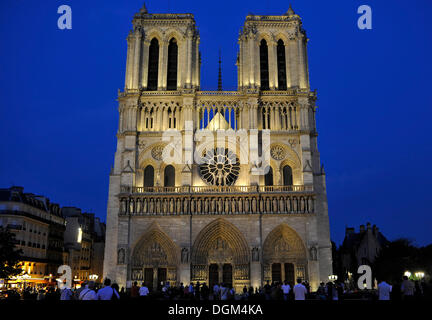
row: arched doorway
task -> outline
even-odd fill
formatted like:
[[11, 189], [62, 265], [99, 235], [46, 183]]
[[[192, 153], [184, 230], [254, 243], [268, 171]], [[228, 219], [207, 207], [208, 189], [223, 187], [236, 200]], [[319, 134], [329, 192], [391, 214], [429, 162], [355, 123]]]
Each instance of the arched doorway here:
[[250, 282], [249, 269], [249, 251], [247, 243], [240, 231], [231, 223], [223, 219], [217, 219], [212, 222], [202, 229], [195, 240], [191, 257], [191, 281], [207, 282], [211, 287], [215, 283], [225, 283], [234, 287], [237, 291], [242, 289], [244, 285], [249, 286]]
[[175, 285], [177, 278], [177, 266], [179, 263], [178, 251], [180, 250], [170, 238], [158, 228], [154, 227], [143, 235], [134, 247], [131, 259], [131, 280], [134, 281], [144, 282], [151, 288], [156, 289], [160, 287], [161, 283], [170, 282], [170, 284]]
[[307, 257], [305, 247], [302, 240], [296, 231], [295, 231], [286, 224], [281, 224], [272, 230], [268, 235], [263, 246], [263, 255], [264, 281], [276, 281], [280, 282], [286, 280], [293, 286], [296, 282], [296, 278], [307, 279]]

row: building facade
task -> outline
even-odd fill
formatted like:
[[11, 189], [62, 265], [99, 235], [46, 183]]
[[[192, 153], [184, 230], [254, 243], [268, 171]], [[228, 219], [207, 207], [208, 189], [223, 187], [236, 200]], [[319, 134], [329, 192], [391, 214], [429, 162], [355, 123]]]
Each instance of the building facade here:
[[293, 283], [297, 277], [309, 281], [314, 289], [332, 273], [332, 264], [325, 177], [318, 150], [315, 117], [316, 92], [310, 90], [307, 57], [307, 39], [300, 17], [290, 8], [285, 14], [277, 16], [248, 15], [239, 35], [238, 72], [238, 91], [200, 91], [200, 36], [192, 14], [150, 14], [144, 6], [133, 18], [133, 27], [128, 36], [125, 87], [119, 94], [119, 124], [113, 170], [110, 175], [104, 267], [104, 275], [126, 287], [133, 281], [144, 281], [154, 288], [166, 280], [173, 284], [203, 282], [232, 284], [237, 290], [246, 286], [260, 287], [266, 281], [288, 281]]
[[73, 207], [62, 207], [62, 213], [66, 221], [66, 228], [64, 236], [64, 245], [65, 249], [64, 264], [71, 266], [73, 282], [76, 283], [87, 280], [95, 280], [99, 283], [102, 279], [102, 270], [104, 249], [105, 231], [105, 225], [101, 223], [99, 218], [95, 217], [93, 213], [82, 213], [80, 208]]
[[30, 283], [41, 283], [52, 281], [57, 274], [58, 267], [63, 264], [63, 239], [65, 228], [65, 220], [62, 216], [60, 206], [50, 202], [48, 198], [28, 193], [24, 193], [24, 188], [20, 187], [12, 187], [5, 189], [0, 189], [0, 226], [7, 228], [15, 233], [16, 241], [16, 247], [22, 250], [22, 263], [23, 273], [28, 276], [26, 281]]
[[388, 240], [384, 236], [376, 225], [371, 226], [369, 222], [365, 225], [360, 225], [359, 232], [355, 232], [355, 229], [347, 226], [344, 240], [339, 250], [342, 270], [344, 273], [348, 272], [355, 273], [359, 265], [373, 265], [377, 256], [383, 247], [388, 244]]

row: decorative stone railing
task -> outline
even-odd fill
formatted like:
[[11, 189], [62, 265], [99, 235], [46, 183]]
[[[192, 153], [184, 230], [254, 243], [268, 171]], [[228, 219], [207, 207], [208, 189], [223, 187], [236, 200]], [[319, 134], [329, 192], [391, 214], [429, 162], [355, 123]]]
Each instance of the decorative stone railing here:
[[[284, 190], [285, 186], [274, 186], [266, 191], [255, 186], [249, 187], [232, 187], [190, 187], [194, 192], [188, 192], [184, 189], [189, 187], [175, 187], [169, 192], [153, 192], [137, 189], [142, 192], [123, 192], [119, 194], [120, 208], [119, 215], [132, 215], [136, 216], [145, 215], [179, 215], [222, 214], [313, 214], [315, 205], [315, 195], [312, 191], [300, 190]], [[156, 186], [154, 190], [160, 191]], [[230, 192], [228, 188], [233, 188]]]
[[149, 193], [164, 193], [162, 194], [171, 193], [180, 193], [184, 194], [199, 193], [244, 193], [277, 192], [292, 192], [313, 191], [313, 186], [311, 185], [272, 186], [259, 186], [255, 185], [253, 186], [186, 186], [164, 187], [159, 186], [151, 187], [137, 187], [121, 186], [121, 193], [130, 193], [134, 194]]

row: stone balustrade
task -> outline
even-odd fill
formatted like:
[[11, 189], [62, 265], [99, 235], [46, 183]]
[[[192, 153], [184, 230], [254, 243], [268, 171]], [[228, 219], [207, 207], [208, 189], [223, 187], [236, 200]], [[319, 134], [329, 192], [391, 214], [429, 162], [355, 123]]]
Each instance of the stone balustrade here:
[[315, 205], [315, 194], [305, 186], [259, 186], [203, 187], [193, 187], [184, 186], [180, 187], [170, 187], [134, 188], [129, 193], [126, 187], [121, 188], [123, 192], [119, 194], [120, 206], [120, 215], [151, 215], [228, 214], [313, 214]]

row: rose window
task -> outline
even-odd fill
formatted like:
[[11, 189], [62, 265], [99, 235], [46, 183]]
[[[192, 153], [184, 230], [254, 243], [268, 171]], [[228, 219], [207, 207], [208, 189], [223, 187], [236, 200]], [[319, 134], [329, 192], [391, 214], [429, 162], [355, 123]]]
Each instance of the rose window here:
[[223, 148], [219, 148], [215, 149], [207, 150], [204, 154], [202, 160], [203, 163], [199, 166], [199, 172], [202, 178], [206, 183], [210, 185], [221, 186], [229, 186], [234, 184], [238, 177], [240, 171], [240, 167], [239, 160], [235, 154], [231, 151], [227, 149]]

